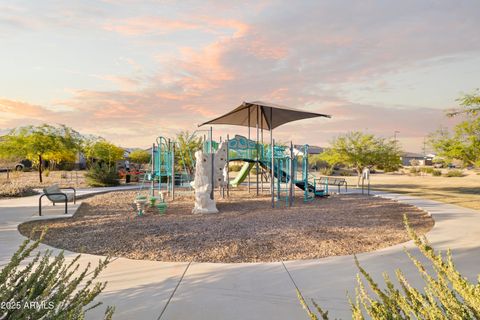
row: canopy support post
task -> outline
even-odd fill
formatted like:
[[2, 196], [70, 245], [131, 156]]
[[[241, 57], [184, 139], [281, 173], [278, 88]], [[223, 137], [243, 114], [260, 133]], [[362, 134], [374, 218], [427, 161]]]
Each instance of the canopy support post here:
[[294, 158], [293, 143], [291, 140], [290, 147], [290, 175], [289, 202], [289, 204], [290, 208], [293, 204], [294, 198], [293, 194], [294, 186], [294, 181], [295, 177], [294, 170]]
[[215, 188], [214, 179], [214, 157], [212, 144], [213, 140], [213, 127], [210, 127], [209, 134], [209, 151], [211, 158], [211, 178], [210, 180], [211, 184], [211, 188], [210, 197], [213, 201], [214, 199], [214, 186]]
[[[260, 160], [263, 160], [264, 154], [264, 149], [263, 130], [263, 122], [264, 112], [263, 107], [261, 107], [260, 114], [261, 120], [260, 118], [261, 124], [260, 122], [261, 130], [261, 146], [260, 150], [261, 154], [260, 156]], [[264, 190], [263, 189], [263, 168], [260, 176], [261, 180], [261, 192], [263, 195]]]
[[257, 105], [256, 110], [256, 161], [256, 194], [258, 198], [259, 192], [259, 163], [258, 161], [260, 160], [259, 155], [260, 148], [259, 147], [259, 122], [258, 124], [259, 118], [259, 108]]
[[155, 143], [152, 144], [151, 164], [151, 187], [150, 196], [153, 197], [154, 195], [154, 186], [155, 168]]
[[229, 198], [229, 188], [230, 184], [229, 167], [229, 134], [227, 134], [227, 142], [226, 140], [227, 147], [227, 151], [226, 172], [227, 178], [226, 176], [227, 184], [227, 198]]
[[[249, 160], [251, 158], [250, 141], [251, 138], [250, 133], [251, 116], [250, 113], [251, 109], [249, 105], [248, 110], [248, 137], [247, 148], [248, 156]], [[248, 193], [250, 193], [251, 180], [250, 179], [250, 172], [248, 172]]]
[[273, 209], [275, 207], [274, 200], [274, 145], [272, 124], [273, 122], [273, 110], [274, 109], [270, 108], [270, 137], [271, 157], [270, 180], [271, 181], [270, 185], [271, 195], [271, 205]]

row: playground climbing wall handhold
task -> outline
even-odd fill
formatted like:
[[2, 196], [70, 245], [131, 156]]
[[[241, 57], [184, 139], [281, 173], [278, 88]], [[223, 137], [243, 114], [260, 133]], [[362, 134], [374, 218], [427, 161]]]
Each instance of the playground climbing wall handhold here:
[[227, 146], [226, 142], [222, 142], [219, 146], [217, 151], [214, 157], [214, 175], [215, 187], [222, 187], [227, 185], [227, 179], [225, 174], [224, 169], [227, 163]]

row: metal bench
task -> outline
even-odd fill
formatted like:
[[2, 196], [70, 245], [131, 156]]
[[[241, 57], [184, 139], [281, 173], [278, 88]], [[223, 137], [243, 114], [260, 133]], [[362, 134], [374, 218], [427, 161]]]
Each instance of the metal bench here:
[[[72, 200], [75, 205], [76, 201], [76, 191], [74, 187], [61, 188], [57, 185], [53, 185], [43, 189], [44, 193], [40, 196], [39, 201], [39, 216], [43, 215], [42, 214], [42, 198], [45, 197], [52, 202], [55, 207], [55, 203], [65, 203], [65, 214], [69, 213], [68, 212], [68, 202]], [[62, 192], [62, 190], [73, 190], [73, 194], [69, 193]]]
[[345, 187], [345, 191], [347, 191], [348, 187], [347, 181], [343, 178], [322, 177], [321, 177], [317, 179], [318, 183], [318, 184], [338, 186], [338, 192], [340, 195], [341, 187], [343, 186]]

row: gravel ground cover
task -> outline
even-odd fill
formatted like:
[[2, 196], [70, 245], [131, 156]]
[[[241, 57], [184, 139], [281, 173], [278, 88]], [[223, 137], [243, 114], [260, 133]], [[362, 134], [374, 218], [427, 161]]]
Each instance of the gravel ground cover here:
[[137, 193], [132, 191], [103, 194], [85, 200], [73, 218], [48, 221], [31, 221], [19, 226], [20, 233], [29, 236], [33, 228], [48, 226], [49, 230], [45, 240], [47, 244], [72, 251], [103, 255], [121, 256], [126, 258], [166, 261], [227, 262], [267, 262], [284, 260], [309, 259], [371, 251], [409, 240], [403, 224], [403, 214], [407, 215], [412, 226], [422, 235], [431, 229], [434, 223], [426, 213], [412, 206], [377, 197], [357, 195], [334, 195], [328, 198], [317, 199], [310, 203], [303, 203], [299, 197], [292, 208], [270, 208], [270, 197], [266, 195], [257, 197], [243, 190], [232, 192], [230, 199], [218, 199], [217, 204], [220, 214], [192, 215], [193, 199], [191, 195], [180, 197], [168, 206], [167, 213], [160, 215], [152, 208], [142, 217], [137, 217], [132, 203]]

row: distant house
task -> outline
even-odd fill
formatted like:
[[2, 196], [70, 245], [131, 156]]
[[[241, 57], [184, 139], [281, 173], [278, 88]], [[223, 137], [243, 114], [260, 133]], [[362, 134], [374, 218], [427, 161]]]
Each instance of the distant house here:
[[425, 155], [418, 153], [409, 152], [405, 152], [401, 157], [402, 165], [405, 166], [410, 166], [412, 161], [414, 160], [418, 161], [418, 165], [432, 165], [433, 155]]

